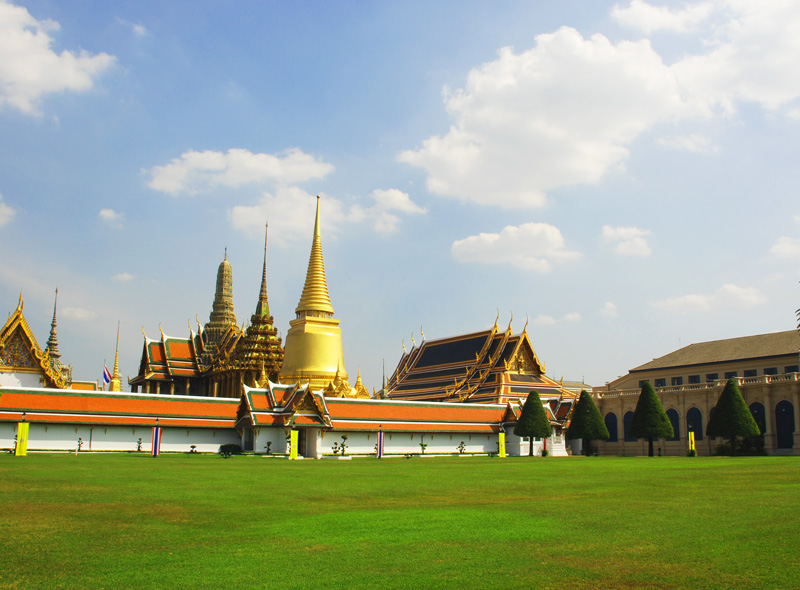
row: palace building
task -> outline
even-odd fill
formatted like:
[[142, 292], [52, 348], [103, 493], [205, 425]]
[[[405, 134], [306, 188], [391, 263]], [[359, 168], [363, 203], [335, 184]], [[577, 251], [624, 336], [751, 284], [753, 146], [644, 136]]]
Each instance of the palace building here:
[[796, 330], [691, 344], [631, 369], [628, 374], [601, 387], [593, 387], [593, 394], [611, 436], [609, 440], [599, 444], [600, 452], [615, 455], [647, 454], [647, 442], [630, 438], [628, 430], [642, 386], [646, 380], [653, 385], [672, 424], [674, 432], [673, 438], [660, 441], [662, 452], [668, 455], [685, 455], [688, 448], [688, 432], [694, 432], [698, 454], [712, 455], [722, 439], [710, 439], [704, 434], [707, 423], [728, 378], [737, 379], [741, 393], [762, 432], [764, 450], [769, 454], [793, 454], [800, 446], [800, 434], [796, 426], [800, 421], [800, 376], [798, 361], [800, 334]]

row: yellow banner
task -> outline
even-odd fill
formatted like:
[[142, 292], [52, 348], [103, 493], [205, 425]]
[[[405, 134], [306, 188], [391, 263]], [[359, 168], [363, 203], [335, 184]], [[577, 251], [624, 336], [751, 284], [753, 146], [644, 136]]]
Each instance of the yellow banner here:
[[695, 450], [695, 434], [693, 431], [689, 431], [688, 434], [689, 450]]
[[298, 430], [290, 430], [290, 459], [297, 459], [298, 455]]
[[18, 423], [17, 445], [16, 445], [15, 456], [26, 456], [27, 452], [29, 433], [29, 428], [30, 424], [26, 422]]
[[506, 457], [506, 449], [505, 436], [505, 432], [499, 432], [498, 443], [499, 457], [504, 458]]

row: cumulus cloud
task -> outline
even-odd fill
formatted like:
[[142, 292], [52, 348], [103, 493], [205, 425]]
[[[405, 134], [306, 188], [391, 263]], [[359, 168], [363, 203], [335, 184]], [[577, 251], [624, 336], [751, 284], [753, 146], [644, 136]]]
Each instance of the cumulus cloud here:
[[767, 298], [755, 287], [742, 287], [732, 284], [725, 284], [714, 292], [709, 294], [691, 294], [659, 301], [653, 303], [654, 306], [667, 311], [684, 313], [710, 311], [720, 309], [726, 309], [730, 308], [743, 309], [755, 307], [766, 302]]
[[567, 250], [565, 240], [559, 229], [551, 225], [543, 223], [527, 223], [519, 226], [507, 226], [499, 233], [483, 233], [453, 242], [451, 249], [454, 258], [460, 262], [477, 262], [485, 264], [508, 264], [526, 270], [541, 272], [549, 272], [555, 264], [575, 260], [581, 256], [580, 252]]
[[570, 312], [559, 319], [552, 316], [541, 314], [534, 318], [533, 324], [537, 326], [550, 326], [558, 324], [571, 323], [576, 323], [581, 321], [582, 317], [580, 313], [574, 312]]
[[516, 55], [509, 47], [501, 50], [497, 59], [470, 71], [465, 88], [446, 95], [446, 107], [456, 120], [447, 134], [426, 139], [421, 148], [401, 153], [399, 159], [428, 171], [427, 186], [432, 192], [482, 204], [506, 207], [537, 207], [544, 204], [547, 191], [562, 186], [597, 182], [611, 169], [623, 165], [629, 155], [628, 146], [642, 132], [663, 119], [699, 114], [700, 110], [688, 100], [677, 79], [647, 41], [613, 43], [600, 34], [585, 39], [578, 31], [565, 27], [551, 34], [538, 35], [535, 47]]
[[[586, 38], [568, 26], [536, 37], [534, 47], [517, 53], [509, 47], [501, 49], [497, 58], [471, 70], [462, 89], [444, 91], [444, 104], [452, 119], [448, 132], [426, 138], [417, 148], [401, 152], [397, 159], [425, 170], [427, 186], [432, 193], [484, 205], [518, 208], [543, 206], [548, 193], [559, 187], [597, 183], [611, 171], [623, 169], [634, 140], [657, 126], [733, 116], [741, 104], [756, 103], [766, 109], [797, 114], [800, 85], [800, 4], [788, 1], [750, 2], [743, 0], [705, 2], [671, 11], [637, 0], [611, 13], [618, 21], [642, 30], [699, 30], [700, 48], [668, 65], [647, 39], [613, 42], [599, 33]], [[661, 140], [666, 147], [707, 154], [717, 149], [711, 139], [691, 133]]]
[[105, 53], [94, 55], [82, 50], [77, 53], [65, 50], [59, 54], [52, 50], [54, 39], [50, 34], [59, 31], [59, 23], [49, 20], [37, 20], [25, 8], [0, 0], [0, 106], [7, 105], [29, 115], [38, 115], [40, 99], [48, 94], [66, 91], [86, 91], [92, 88], [97, 77], [114, 63], [115, 58]]
[[291, 184], [324, 177], [335, 168], [330, 164], [315, 158], [294, 147], [278, 154], [253, 153], [245, 149], [232, 148], [225, 152], [207, 150], [202, 152], [190, 150], [162, 166], [155, 166], [142, 172], [150, 178], [148, 185], [152, 189], [175, 196], [183, 194], [192, 195], [213, 190], [220, 187], [234, 188], [250, 184]]
[[645, 237], [652, 234], [650, 231], [641, 229], [634, 227], [612, 227], [607, 225], [602, 227], [602, 237], [605, 243], [614, 245], [614, 251], [618, 254], [626, 256], [648, 257], [652, 251]]
[[[306, 240], [313, 224], [316, 201], [315, 196], [297, 187], [280, 186], [274, 192], [264, 192], [257, 204], [250, 206], [235, 206], [228, 213], [233, 228], [253, 234], [263, 233], [265, 222], [271, 219], [280, 220], [279, 224], [270, 227], [269, 239], [282, 245], [298, 240]], [[322, 194], [320, 204], [324, 232], [336, 234], [344, 224], [370, 223], [376, 232], [387, 234], [395, 232], [401, 220], [400, 215], [423, 214], [428, 211], [412, 201], [408, 194], [396, 189], [374, 190], [370, 196], [374, 204], [366, 208], [356, 204], [348, 207], [340, 200]]]
[[617, 305], [612, 302], [606, 302], [600, 312], [604, 316], [610, 318], [614, 318], [618, 317], [618, 310]]
[[105, 208], [100, 210], [99, 215], [100, 219], [104, 222], [110, 225], [116, 226], [120, 226], [123, 219], [123, 215], [109, 208]]
[[3, 201], [3, 197], [0, 193], [0, 227], [7, 225], [13, 218], [15, 214], [15, 210], [5, 203]]
[[393, 212], [409, 214], [427, 214], [427, 209], [421, 207], [412, 201], [408, 194], [397, 189], [389, 189], [387, 190], [374, 190], [370, 196], [374, 201], [374, 206], [363, 208], [357, 205], [351, 207], [348, 217], [350, 221], [357, 222], [364, 220], [369, 220], [376, 232], [389, 234], [397, 231], [401, 218]]
[[783, 236], [778, 238], [771, 248], [770, 253], [775, 256], [782, 258], [800, 257], [800, 239]]
[[795, 2], [780, 0], [769, 2], [750, 2], [746, 0], [730, 0], [717, 3], [722, 22], [712, 29], [706, 44], [711, 50], [706, 53], [687, 57], [673, 66], [676, 75], [690, 92], [725, 114], [735, 113], [738, 102], [755, 102], [768, 110], [777, 111], [800, 97], [800, 35], [796, 34], [800, 27], [800, 6]]
[[714, 9], [713, 3], [705, 2], [685, 6], [682, 10], [675, 11], [663, 6], [654, 6], [642, 0], [632, 0], [628, 6], [623, 8], [616, 4], [612, 9], [611, 17], [621, 25], [647, 33], [658, 31], [688, 32], [694, 29], [711, 15]]
[[125, 272], [121, 273], [119, 273], [113, 276], [112, 279], [118, 282], [128, 282], [132, 280], [133, 280], [134, 276], [132, 274]]
[[698, 154], [711, 154], [719, 152], [718, 146], [708, 137], [698, 134], [689, 134], [680, 136], [664, 137], [659, 139], [658, 143], [663, 146], [678, 151], [685, 151]]

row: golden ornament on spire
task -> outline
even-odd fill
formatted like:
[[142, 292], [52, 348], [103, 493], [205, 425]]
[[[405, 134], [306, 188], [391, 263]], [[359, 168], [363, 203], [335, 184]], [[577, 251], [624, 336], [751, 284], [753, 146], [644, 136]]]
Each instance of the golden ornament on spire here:
[[109, 392], [121, 392], [121, 380], [119, 370], [119, 343], [120, 325], [118, 321], [118, 327], [116, 343], [115, 359], [114, 364], [113, 375], [109, 385]]

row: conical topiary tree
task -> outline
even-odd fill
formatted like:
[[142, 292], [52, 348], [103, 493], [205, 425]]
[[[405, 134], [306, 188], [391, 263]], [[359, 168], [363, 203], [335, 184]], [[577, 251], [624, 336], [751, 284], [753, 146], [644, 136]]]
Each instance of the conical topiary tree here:
[[514, 429], [514, 434], [521, 437], [530, 437], [529, 456], [533, 456], [533, 438], [546, 438], [550, 436], [551, 432], [550, 423], [539, 396], [537, 390], [532, 390], [529, 394], [523, 406], [521, 414]]
[[567, 440], [582, 439], [583, 443], [583, 447], [587, 456], [591, 455], [591, 440], [608, 440], [610, 435], [598, 408], [591, 396], [586, 391], [582, 391], [572, 414], [569, 427], [566, 434]]
[[735, 456], [736, 439], [738, 436], [745, 437], [757, 436], [761, 433], [757, 424], [740, 393], [736, 379], [730, 378], [727, 382], [709, 419], [706, 430], [706, 434], [711, 437], [718, 437], [729, 438], [731, 442], [731, 455]]
[[636, 438], [646, 438], [648, 442], [648, 456], [653, 456], [653, 440], [661, 438], [672, 438], [674, 433], [671, 423], [653, 387], [649, 381], [644, 382], [629, 429], [630, 435]]

